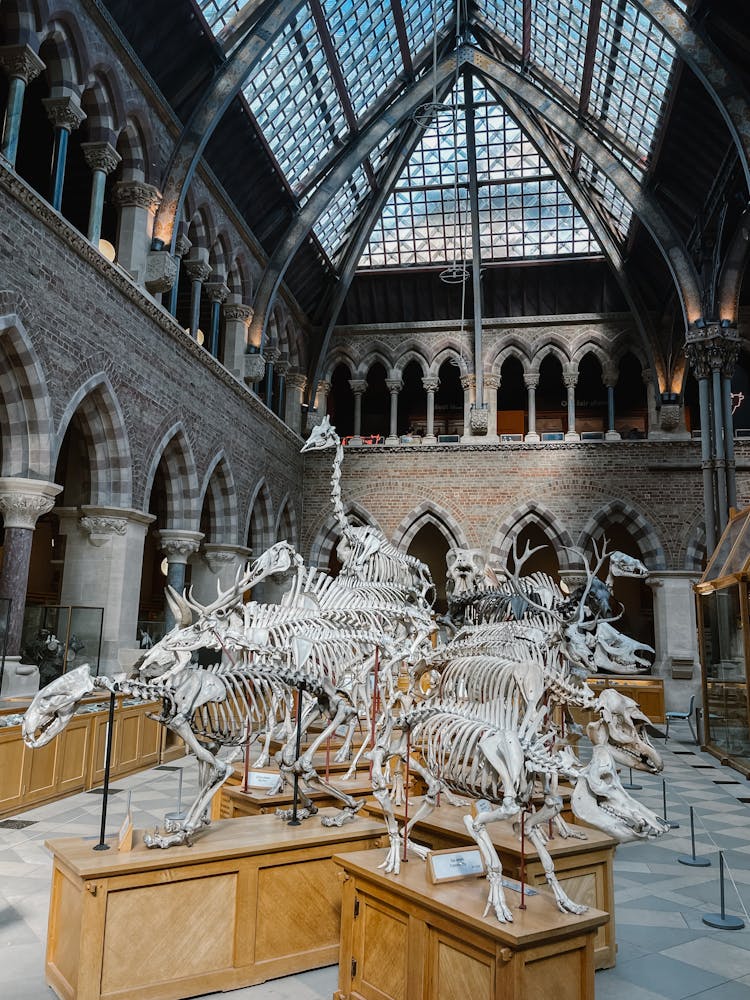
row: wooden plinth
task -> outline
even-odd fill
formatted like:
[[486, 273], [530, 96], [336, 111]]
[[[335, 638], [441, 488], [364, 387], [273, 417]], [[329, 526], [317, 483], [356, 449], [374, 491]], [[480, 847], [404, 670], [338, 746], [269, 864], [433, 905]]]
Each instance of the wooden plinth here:
[[596, 929], [606, 921], [608, 915], [593, 909], [581, 916], [561, 914], [547, 894], [527, 898], [527, 910], [518, 910], [519, 894], [506, 890], [514, 916], [513, 923], [500, 924], [493, 914], [483, 917], [488, 887], [484, 878], [434, 885], [428, 883], [424, 864], [408, 861], [397, 876], [383, 874], [378, 868], [380, 852], [357, 852], [333, 859], [343, 870], [342, 916], [339, 988], [333, 1000], [541, 1000], [594, 1000], [594, 940]]
[[[229, 786], [225, 784], [214, 797], [214, 805], [218, 801], [218, 818], [227, 819], [244, 816], [275, 814], [277, 808], [291, 808], [293, 803], [293, 790], [289, 788], [280, 793], [269, 795], [264, 791], [250, 789], [243, 793], [241, 783]], [[331, 777], [331, 784], [356, 798], [364, 798], [372, 795], [371, 783], [367, 775], [358, 775], [350, 781], [343, 781], [341, 775]], [[328, 791], [317, 790], [307, 794], [318, 808], [333, 806], [338, 802]]]
[[[615, 934], [613, 866], [616, 841], [600, 831], [571, 825], [571, 829], [586, 832], [586, 840], [556, 836], [546, 844], [554, 862], [557, 876], [566, 893], [575, 901], [606, 912], [611, 916], [595, 933], [595, 969], [612, 968], [616, 962], [616, 938]], [[435, 850], [474, 844], [462, 820], [469, 809], [443, 804], [415, 828], [412, 839]], [[489, 824], [487, 830], [501, 860], [504, 874], [511, 878], [520, 879], [521, 861], [521, 842], [508, 822]], [[543, 867], [536, 851], [527, 839], [525, 857], [525, 882], [546, 889], [547, 885]], [[382, 816], [378, 803], [368, 803], [364, 808], [372, 815]], [[417, 798], [410, 801], [409, 812], [413, 817], [422, 799]], [[403, 821], [403, 807], [395, 810], [398, 819]]]
[[341, 828], [323, 828], [317, 816], [292, 829], [274, 816], [261, 816], [217, 823], [191, 846], [151, 851], [144, 846], [141, 832], [136, 831], [132, 853], [93, 852], [93, 841], [80, 838], [50, 841], [46, 845], [54, 857], [46, 962], [46, 981], [62, 1000], [172, 1000], [257, 984], [266, 980], [335, 963], [338, 957], [341, 889], [332, 855], [373, 848], [381, 842], [382, 823], [363, 817]]

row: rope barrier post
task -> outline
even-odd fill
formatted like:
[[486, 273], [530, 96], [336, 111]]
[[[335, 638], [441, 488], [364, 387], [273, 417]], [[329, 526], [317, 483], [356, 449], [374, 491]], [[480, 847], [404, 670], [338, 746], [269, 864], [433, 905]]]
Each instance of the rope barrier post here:
[[249, 767], [250, 730], [250, 719], [246, 718], [246, 735], [244, 753], [244, 768], [242, 789], [243, 793], [247, 793], [248, 789]]
[[[373, 691], [371, 709], [371, 750], [375, 748], [376, 719], [378, 696], [379, 664], [379, 646], [376, 646], [374, 657]], [[369, 769], [369, 773], [370, 781], [372, 781], [373, 763], [371, 759]]]
[[663, 816], [664, 822], [668, 824], [669, 829], [678, 829], [680, 825], [676, 822], [668, 819], [667, 810], [666, 787], [666, 780], [662, 778], [662, 788], [663, 810]]
[[629, 767], [629, 782], [622, 782], [622, 787], [627, 790], [642, 790], [643, 786], [639, 784], [633, 782], [632, 767]]
[[[303, 681], [299, 686], [297, 693], [297, 709], [295, 751], [295, 766], [300, 759], [301, 737], [303, 694], [305, 686]], [[293, 799], [292, 816], [288, 823], [291, 826], [298, 826], [302, 824], [298, 817], [299, 775], [295, 770], [293, 781]]]
[[410, 731], [407, 735], [406, 760], [405, 781], [404, 828], [403, 861], [407, 863], [408, 859], [407, 855], [408, 833], [409, 799], [410, 767], [409, 768], [410, 755]]
[[520, 901], [519, 910], [526, 910], [525, 895], [525, 877], [526, 873], [525, 844], [525, 810], [521, 810], [521, 852], [519, 873], [520, 887]]
[[110, 850], [110, 846], [105, 841], [106, 823], [110, 778], [112, 748], [114, 725], [114, 718], [116, 695], [112, 690], [110, 697], [105, 756], [105, 769], [103, 785], [101, 821], [99, 843], [92, 849], [96, 851]]
[[691, 855], [679, 855], [677, 858], [678, 863], [688, 866], [695, 867], [708, 867], [712, 865], [710, 859], [704, 856], [696, 856], [694, 820], [694, 813], [693, 806], [689, 806], [691, 841]]
[[720, 906], [720, 913], [710, 913], [702, 915], [702, 922], [708, 926], [716, 929], [737, 930], [741, 929], [745, 927], [745, 923], [741, 918], [731, 915], [727, 915], [725, 911], [724, 868], [724, 852], [720, 850], [719, 855]]

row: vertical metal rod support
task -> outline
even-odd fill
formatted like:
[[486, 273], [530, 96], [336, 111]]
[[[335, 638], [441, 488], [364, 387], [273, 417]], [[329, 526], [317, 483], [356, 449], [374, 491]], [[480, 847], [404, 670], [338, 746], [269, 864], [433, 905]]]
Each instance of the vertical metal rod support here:
[[103, 786], [100, 837], [99, 843], [93, 849], [98, 851], [108, 850], [110, 845], [105, 842], [106, 824], [109, 790], [114, 722], [115, 705], [116, 697], [113, 690], [110, 695], [107, 736], [105, 754], [105, 769]]

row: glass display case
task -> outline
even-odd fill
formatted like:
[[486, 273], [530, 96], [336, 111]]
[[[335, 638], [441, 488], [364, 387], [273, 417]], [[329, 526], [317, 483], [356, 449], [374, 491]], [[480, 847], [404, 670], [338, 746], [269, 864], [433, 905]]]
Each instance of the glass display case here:
[[79, 606], [41, 606], [27, 605], [24, 614], [21, 646], [24, 662], [38, 664], [41, 688], [70, 669], [83, 663], [88, 663], [92, 675], [97, 675], [99, 670], [103, 623], [103, 608]]
[[703, 682], [704, 742], [708, 751], [750, 776], [750, 715], [748, 697], [748, 665], [750, 658], [750, 633], [748, 587], [750, 579], [750, 507], [731, 517], [701, 580], [695, 587], [697, 595], [697, 614]]

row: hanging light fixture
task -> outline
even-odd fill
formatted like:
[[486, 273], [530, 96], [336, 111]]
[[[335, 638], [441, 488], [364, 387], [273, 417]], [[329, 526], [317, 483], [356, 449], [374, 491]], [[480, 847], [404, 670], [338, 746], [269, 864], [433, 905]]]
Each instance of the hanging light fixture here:
[[[438, 101], [437, 96], [437, 64], [438, 60], [437, 51], [438, 29], [438, 0], [433, 0], [432, 4], [433, 24], [433, 49], [432, 72], [433, 77], [432, 100], [420, 106], [412, 116], [412, 120], [421, 127], [426, 128], [434, 122], [439, 125], [440, 119], [453, 114], [453, 105]], [[459, 27], [460, 21], [460, 8], [461, 0], [456, 0], [456, 47], [458, 48], [460, 33]], [[458, 76], [458, 62], [456, 74]]]

